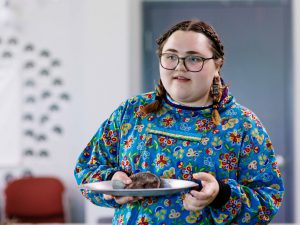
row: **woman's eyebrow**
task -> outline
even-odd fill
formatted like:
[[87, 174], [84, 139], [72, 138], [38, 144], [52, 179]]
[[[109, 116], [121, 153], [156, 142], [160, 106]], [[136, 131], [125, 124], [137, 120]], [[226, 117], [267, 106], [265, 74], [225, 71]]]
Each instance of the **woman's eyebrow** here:
[[202, 54], [196, 51], [188, 51], [185, 53], [190, 54], [196, 54], [200, 55]]
[[[184, 53], [190, 55], [193, 54], [202, 55], [202, 54], [196, 51], [188, 51]], [[177, 53], [179, 52], [175, 49], [173, 49], [169, 48], [171, 49], [167, 49], [164, 51], [169, 52]]]
[[164, 51], [168, 51], [176, 53], [179, 52], [175, 49], [167, 49]]

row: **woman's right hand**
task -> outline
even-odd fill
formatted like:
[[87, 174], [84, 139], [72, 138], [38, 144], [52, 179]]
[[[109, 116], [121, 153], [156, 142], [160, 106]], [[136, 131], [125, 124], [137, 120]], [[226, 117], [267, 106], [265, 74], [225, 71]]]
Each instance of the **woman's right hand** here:
[[[139, 197], [125, 196], [116, 196], [108, 195], [104, 194], [103, 196], [105, 200], [110, 200], [115, 199], [115, 201], [119, 204], [125, 204], [129, 202], [134, 202], [143, 199], [143, 197]], [[132, 183], [132, 181], [128, 176], [127, 174], [121, 171], [117, 171], [113, 176], [111, 180], [119, 180], [123, 182], [123, 183], [127, 185], [131, 183]]]

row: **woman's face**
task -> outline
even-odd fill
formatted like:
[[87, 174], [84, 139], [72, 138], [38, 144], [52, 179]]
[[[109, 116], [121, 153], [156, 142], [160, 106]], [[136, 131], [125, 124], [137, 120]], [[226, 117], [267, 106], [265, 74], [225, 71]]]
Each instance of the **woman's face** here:
[[[160, 78], [167, 92], [173, 100], [187, 106], [204, 106], [212, 103], [212, 100], [209, 94], [213, 79], [214, 76], [219, 76], [218, 72], [220, 67], [213, 58], [205, 61], [202, 70], [198, 72], [191, 72], [186, 69], [181, 59], [175, 70], [170, 70], [164, 69], [160, 64]], [[203, 34], [191, 31], [175, 31], [167, 40], [162, 50], [162, 53], [173, 53], [180, 57], [185, 57], [189, 55], [193, 55], [200, 56], [204, 58], [210, 58], [214, 55], [211, 49], [210, 40]]]

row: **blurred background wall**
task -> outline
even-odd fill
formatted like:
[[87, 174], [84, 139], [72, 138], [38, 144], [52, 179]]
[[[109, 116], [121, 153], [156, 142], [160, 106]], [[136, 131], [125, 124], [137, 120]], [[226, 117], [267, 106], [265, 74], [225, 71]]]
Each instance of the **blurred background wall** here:
[[294, 56], [293, 60], [294, 64], [294, 82], [292, 86], [294, 90], [295, 101], [294, 102], [294, 125], [294, 154], [295, 158], [294, 169], [294, 180], [295, 180], [294, 184], [295, 204], [294, 203], [295, 211], [295, 221], [300, 223], [300, 214], [298, 213], [300, 208], [300, 194], [296, 191], [300, 184], [300, 177], [297, 171], [300, 171], [300, 165], [298, 162], [300, 159], [300, 144], [299, 133], [300, 119], [298, 115], [300, 115], [300, 24], [299, 26], [300, 20], [300, 2], [295, 0], [293, 2], [293, 28], [294, 36], [293, 34]]
[[[4, 104], [0, 103], [0, 118], [5, 116], [5, 120], [0, 120], [0, 140], [11, 139], [10, 143], [1, 140], [0, 153], [0, 191], [4, 189], [6, 182], [18, 177], [32, 175], [53, 175], [62, 179], [66, 185], [68, 201], [71, 215], [71, 222], [98, 222], [103, 217], [110, 217], [112, 212], [95, 207], [89, 203], [80, 195], [73, 177], [73, 169], [78, 155], [88, 142], [99, 126], [120, 103], [130, 96], [139, 93], [142, 89], [142, 81], [141, 4], [142, 0], [112, 0], [108, 1], [88, 0], [14, 0], [9, 1], [15, 17], [10, 16], [4, 13], [7, 8], [0, 12], [1, 33], [0, 52], [0, 85], [7, 81], [8, 68], [18, 68], [10, 72], [20, 83], [15, 87], [15, 93], [20, 93], [20, 98], [8, 92], [0, 92], [0, 99], [12, 98], [18, 104], [8, 105], [15, 114], [7, 114], [4, 109]], [[295, 191], [300, 184], [300, 177], [296, 174], [300, 167], [296, 160], [300, 160], [300, 153], [299, 131], [300, 121], [297, 116], [300, 112], [300, 82], [299, 77], [300, 69], [299, 65], [300, 59], [300, 5], [299, 1], [293, 0], [293, 21], [292, 25], [293, 40], [294, 82], [289, 85], [294, 91], [294, 118], [292, 118], [294, 126], [294, 152], [295, 160], [294, 181]], [[300, 217], [297, 213], [300, 207], [300, 195], [296, 190], [293, 194], [295, 201], [295, 222], [300, 222]], [[3, 194], [0, 198], [0, 208], [3, 209]], [[46, 98], [48, 90], [51, 94], [51, 101]], [[34, 116], [33, 120], [28, 119], [28, 113]], [[20, 143], [16, 145], [8, 145], [14, 141]], [[13, 57], [9, 57], [7, 51], [13, 53]], [[6, 21], [15, 21], [12, 26]], [[29, 62], [34, 61], [34, 68]], [[13, 36], [17, 41], [10, 40]], [[14, 121], [11, 125], [8, 121]], [[1, 0], [4, 5], [6, 1]]]

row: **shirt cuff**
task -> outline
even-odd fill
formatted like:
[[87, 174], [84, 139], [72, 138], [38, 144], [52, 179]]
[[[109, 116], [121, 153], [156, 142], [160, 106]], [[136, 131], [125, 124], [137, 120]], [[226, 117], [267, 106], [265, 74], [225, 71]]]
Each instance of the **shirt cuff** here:
[[218, 209], [225, 205], [226, 203], [229, 199], [231, 195], [231, 189], [229, 185], [224, 183], [224, 182], [218, 180], [219, 188], [219, 192], [213, 202], [209, 205], [210, 207]]

